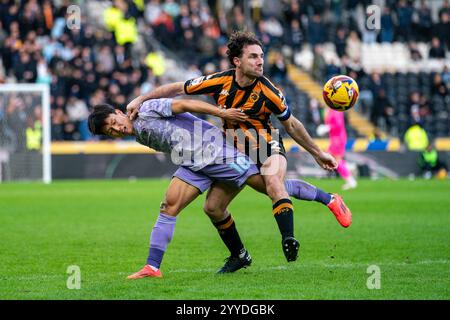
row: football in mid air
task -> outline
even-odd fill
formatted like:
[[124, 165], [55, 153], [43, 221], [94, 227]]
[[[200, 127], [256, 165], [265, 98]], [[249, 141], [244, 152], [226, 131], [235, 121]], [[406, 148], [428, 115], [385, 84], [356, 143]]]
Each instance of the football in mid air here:
[[359, 89], [357, 84], [355, 80], [350, 77], [343, 75], [339, 75], [333, 77], [327, 81], [323, 88], [323, 98], [326, 104], [332, 109], [339, 111], [346, 111], [354, 106], [358, 99], [359, 93]]

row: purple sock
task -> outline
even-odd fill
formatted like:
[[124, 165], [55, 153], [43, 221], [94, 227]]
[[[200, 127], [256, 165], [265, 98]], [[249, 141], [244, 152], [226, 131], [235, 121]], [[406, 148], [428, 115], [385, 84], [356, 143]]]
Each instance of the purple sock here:
[[171, 216], [161, 213], [160, 213], [154, 226], [151, 235], [150, 239], [150, 243], [149, 254], [147, 260], [147, 264], [148, 264], [159, 269], [166, 249], [171, 240], [173, 235], [176, 222], [176, 217]]
[[316, 201], [322, 203], [327, 206], [331, 200], [331, 195], [316, 187], [302, 180], [288, 179], [290, 180], [285, 180], [285, 186], [287, 191], [289, 195], [299, 200]]

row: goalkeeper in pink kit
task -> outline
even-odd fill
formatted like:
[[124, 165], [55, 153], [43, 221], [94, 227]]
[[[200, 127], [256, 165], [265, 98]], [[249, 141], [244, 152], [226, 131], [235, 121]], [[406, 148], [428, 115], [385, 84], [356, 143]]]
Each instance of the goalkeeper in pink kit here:
[[320, 135], [325, 135], [328, 131], [330, 141], [328, 151], [330, 153], [335, 157], [338, 162], [338, 166], [336, 170], [340, 176], [347, 182], [343, 185], [342, 189], [345, 190], [356, 188], [357, 182], [348, 168], [344, 158], [347, 139], [347, 135], [345, 125], [344, 113], [342, 112], [327, 108], [325, 118], [325, 124], [318, 127], [317, 132]]

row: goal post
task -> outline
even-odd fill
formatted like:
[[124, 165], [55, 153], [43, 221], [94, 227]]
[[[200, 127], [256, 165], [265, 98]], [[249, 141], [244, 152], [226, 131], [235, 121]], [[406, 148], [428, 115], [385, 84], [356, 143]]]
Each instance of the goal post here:
[[47, 184], [52, 181], [51, 158], [51, 126], [50, 103], [50, 90], [48, 84], [33, 84], [4, 84], [0, 85], [0, 182], [7, 181], [18, 181], [23, 180], [27, 181], [40, 180]]

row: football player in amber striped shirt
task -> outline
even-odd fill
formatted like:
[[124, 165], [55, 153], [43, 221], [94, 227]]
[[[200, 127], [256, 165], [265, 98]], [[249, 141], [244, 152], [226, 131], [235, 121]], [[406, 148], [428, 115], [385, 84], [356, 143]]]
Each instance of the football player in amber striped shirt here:
[[[292, 115], [283, 95], [263, 74], [264, 54], [261, 43], [253, 33], [239, 31], [232, 34], [229, 40], [227, 55], [234, 68], [226, 71], [189, 80], [184, 83], [180, 82], [164, 85], [149, 93], [134, 99], [127, 107], [128, 114], [133, 120], [140, 104], [149, 99], [168, 98], [183, 94], [196, 95], [203, 94], [212, 96], [219, 108], [238, 108], [248, 116], [247, 121], [236, 123], [224, 121], [223, 126], [228, 139], [233, 139], [237, 147], [244, 152], [257, 163], [265, 182], [268, 194], [272, 201], [273, 212], [282, 236], [282, 248], [287, 261], [296, 261], [300, 243], [294, 238], [293, 207], [284, 183], [287, 166], [287, 162], [283, 143], [270, 121], [270, 114], [275, 114], [290, 136], [307, 151], [311, 154], [319, 165], [326, 170], [336, 170], [337, 162], [333, 156], [319, 148], [310, 136], [300, 121]], [[333, 202], [332, 195], [322, 192], [320, 201], [326, 203]], [[210, 197], [216, 201], [216, 206], [221, 206], [221, 198], [227, 204], [226, 194]]]

